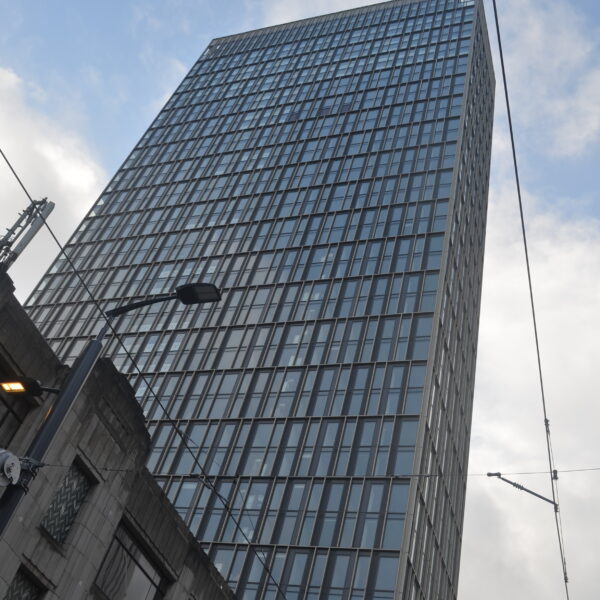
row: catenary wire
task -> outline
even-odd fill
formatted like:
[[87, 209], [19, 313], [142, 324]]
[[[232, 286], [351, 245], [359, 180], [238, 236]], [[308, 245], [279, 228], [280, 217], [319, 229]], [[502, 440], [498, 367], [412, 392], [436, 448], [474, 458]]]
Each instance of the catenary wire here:
[[[475, 472], [466, 474], [456, 473], [430, 473], [417, 473], [393, 475], [374, 476], [381, 479], [399, 479], [444, 477], [489, 477], [487, 472]], [[600, 471], [600, 467], [582, 467], [580, 468], [575, 468], [556, 470], [557, 474], [581, 473], [586, 472], [596, 472]], [[525, 475], [547, 475], [547, 470], [511, 471], [502, 471], [500, 473], [504, 476]], [[135, 469], [127, 468], [97, 467], [98, 469], [109, 472], [130, 472]], [[43, 463], [43, 467], [70, 468], [70, 464]], [[177, 477], [184, 478], [199, 478], [198, 473], [190, 473], [177, 474]], [[363, 476], [338, 476], [339, 479], [361, 479]], [[227, 475], [226, 478], [231, 479], [238, 479], [244, 477], [239, 475]], [[248, 478], [255, 476], [245, 476]]]
[[99, 303], [74, 264], [36, 204], [1, 147], [0, 153], [22, 189], [57, 245], [73, 272], [107, 324], [111, 332], [117, 340], [148, 390], [165, 415], [167, 421], [182, 440], [185, 448], [190, 454], [194, 462], [201, 472], [202, 476], [201, 480], [220, 500], [229, 516], [248, 545], [249, 550], [253, 552], [260, 562], [271, 580], [275, 585], [279, 594], [286, 600], [288, 600], [280, 585], [275, 579], [265, 560], [265, 555], [258, 552], [234, 515], [228, 502], [219, 492], [200, 463], [197, 457], [188, 444], [189, 439], [186, 433], [181, 430], [176, 420], [171, 417], [165, 406], [151, 387], [150, 383], [123, 342], [120, 336], [102, 309]]
[[558, 505], [558, 481], [553, 477], [554, 467], [554, 458], [552, 449], [549, 420], [547, 414], [539, 339], [529, 256], [523, 206], [517, 161], [515, 144], [509, 97], [498, 14], [496, 0], [493, 0], [493, 5], [500, 60], [510, 136], [515, 177], [526, 266], [529, 293], [533, 324], [541, 398], [545, 429], [550, 481], [553, 499], [556, 507], [555, 514], [555, 521], [565, 589], [567, 600], [569, 599], [569, 590], [562, 521]]

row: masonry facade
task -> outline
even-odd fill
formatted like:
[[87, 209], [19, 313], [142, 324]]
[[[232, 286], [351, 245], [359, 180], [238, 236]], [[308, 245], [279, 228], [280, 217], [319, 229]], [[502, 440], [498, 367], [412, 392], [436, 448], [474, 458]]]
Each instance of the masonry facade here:
[[[119, 369], [130, 376], [146, 415], [154, 445], [148, 467], [240, 598], [276, 598], [278, 581], [288, 598], [454, 599], [457, 589], [481, 287], [494, 94], [494, 81], [482, 2], [470, 0], [394, 1], [214, 40], [181, 83], [68, 244], [70, 254], [99, 301], [108, 308], [121, 299], [165, 292], [186, 281], [203, 280], [222, 287], [223, 302], [203, 309], [153, 309], [122, 319], [123, 342], [151, 384], [148, 390], [130, 360], [115, 343], [109, 350]], [[95, 327], [94, 309], [65, 263], [59, 258], [29, 300], [29, 311], [62, 357], [73, 359]], [[153, 393], [165, 400], [169, 416], [185, 428], [194, 453], [241, 524], [238, 530], [216, 496], [199, 483], [193, 457], [181, 444]], [[272, 571], [270, 579], [248, 539]]]

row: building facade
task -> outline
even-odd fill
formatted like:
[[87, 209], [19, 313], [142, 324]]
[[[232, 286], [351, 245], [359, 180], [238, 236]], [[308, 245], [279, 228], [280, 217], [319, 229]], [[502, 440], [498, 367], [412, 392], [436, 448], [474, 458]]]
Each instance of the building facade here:
[[[494, 93], [494, 79], [481, 0], [395, 0], [385, 3], [214, 40], [187, 75], [72, 237], [66, 249], [97, 299], [106, 309], [125, 299], [170, 291], [177, 284], [197, 279], [217, 284], [224, 291], [221, 304], [200, 309], [148, 309], [122, 319], [118, 327], [131, 358], [114, 339], [108, 351], [120, 370], [130, 376], [146, 415], [154, 444], [149, 466], [177, 509], [241, 599], [282, 598], [275, 581], [288, 599], [456, 598], [481, 289]], [[31, 314], [60, 356], [72, 361], [97, 326], [97, 312], [65, 262], [59, 258], [28, 301]], [[238, 529], [216, 494], [202, 484], [193, 456], [178, 440], [171, 418], [186, 430], [189, 445], [239, 522]], [[154, 392], [167, 403], [167, 416], [153, 398]], [[149, 389], [139, 375], [136, 364], [150, 382]]]

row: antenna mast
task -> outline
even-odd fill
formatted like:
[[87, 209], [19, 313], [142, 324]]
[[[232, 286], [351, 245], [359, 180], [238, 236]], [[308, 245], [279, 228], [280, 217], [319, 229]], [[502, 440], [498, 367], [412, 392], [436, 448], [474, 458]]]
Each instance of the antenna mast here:
[[24, 210], [20, 214], [15, 224], [7, 230], [6, 234], [0, 239], [0, 271], [7, 271], [43, 225], [47, 216], [51, 213], [54, 208], [54, 203], [44, 198], [40, 200], [34, 201]]

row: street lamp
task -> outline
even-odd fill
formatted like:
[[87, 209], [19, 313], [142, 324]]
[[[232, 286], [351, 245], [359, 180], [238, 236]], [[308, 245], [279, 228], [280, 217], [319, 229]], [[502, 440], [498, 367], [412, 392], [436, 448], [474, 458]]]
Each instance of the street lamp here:
[[59, 389], [42, 386], [40, 382], [35, 379], [27, 377], [23, 377], [21, 378], [12, 378], [9, 380], [0, 382], [0, 387], [5, 393], [17, 395], [30, 396], [40, 396], [43, 392], [58, 393], [61, 391]]
[[[22, 470], [17, 484], [8, 486], [0, 500], [0, 536], [3, 533], [22, 497], [28, 490], [29, 485], [35, 476], [53, 439], [71, 408], [79, 392], [90, 374], [102, 351], [102, 341], [110, 326], [110, 319], [141, 307], [176, 299], [186, 305], [216, 302], [222, 298], [219, 289], [212, 284], [202, 283], [179, 285], [173, 293], [157, 296], [137, 301], [106, 311], [107, 322], [94, 339], [90, 341], [75, 361], [54, 404], [46, 416], [29, 447], [26, 456], [22, 461]], [[25, 387], [25, 380], [13, 381], [6, 384], [20, 384]], [[36, 382], [39, 388], [38, 393], [45, 390]], [[36, 380], [27, 379], [30, 384]]]
[[154, 296], [150, 298], [134, 302], [106, 311], [106, 315], [111, 318], [141, 307], [162, 302], [173, 299], [177, 299], [185, 305], [198, 304], [210, 302], [217, 302], [222, 298], [219, 289], [212, 284], [202, 283], [193, 283], [178, 286], [173, 293], [169, 294]]

